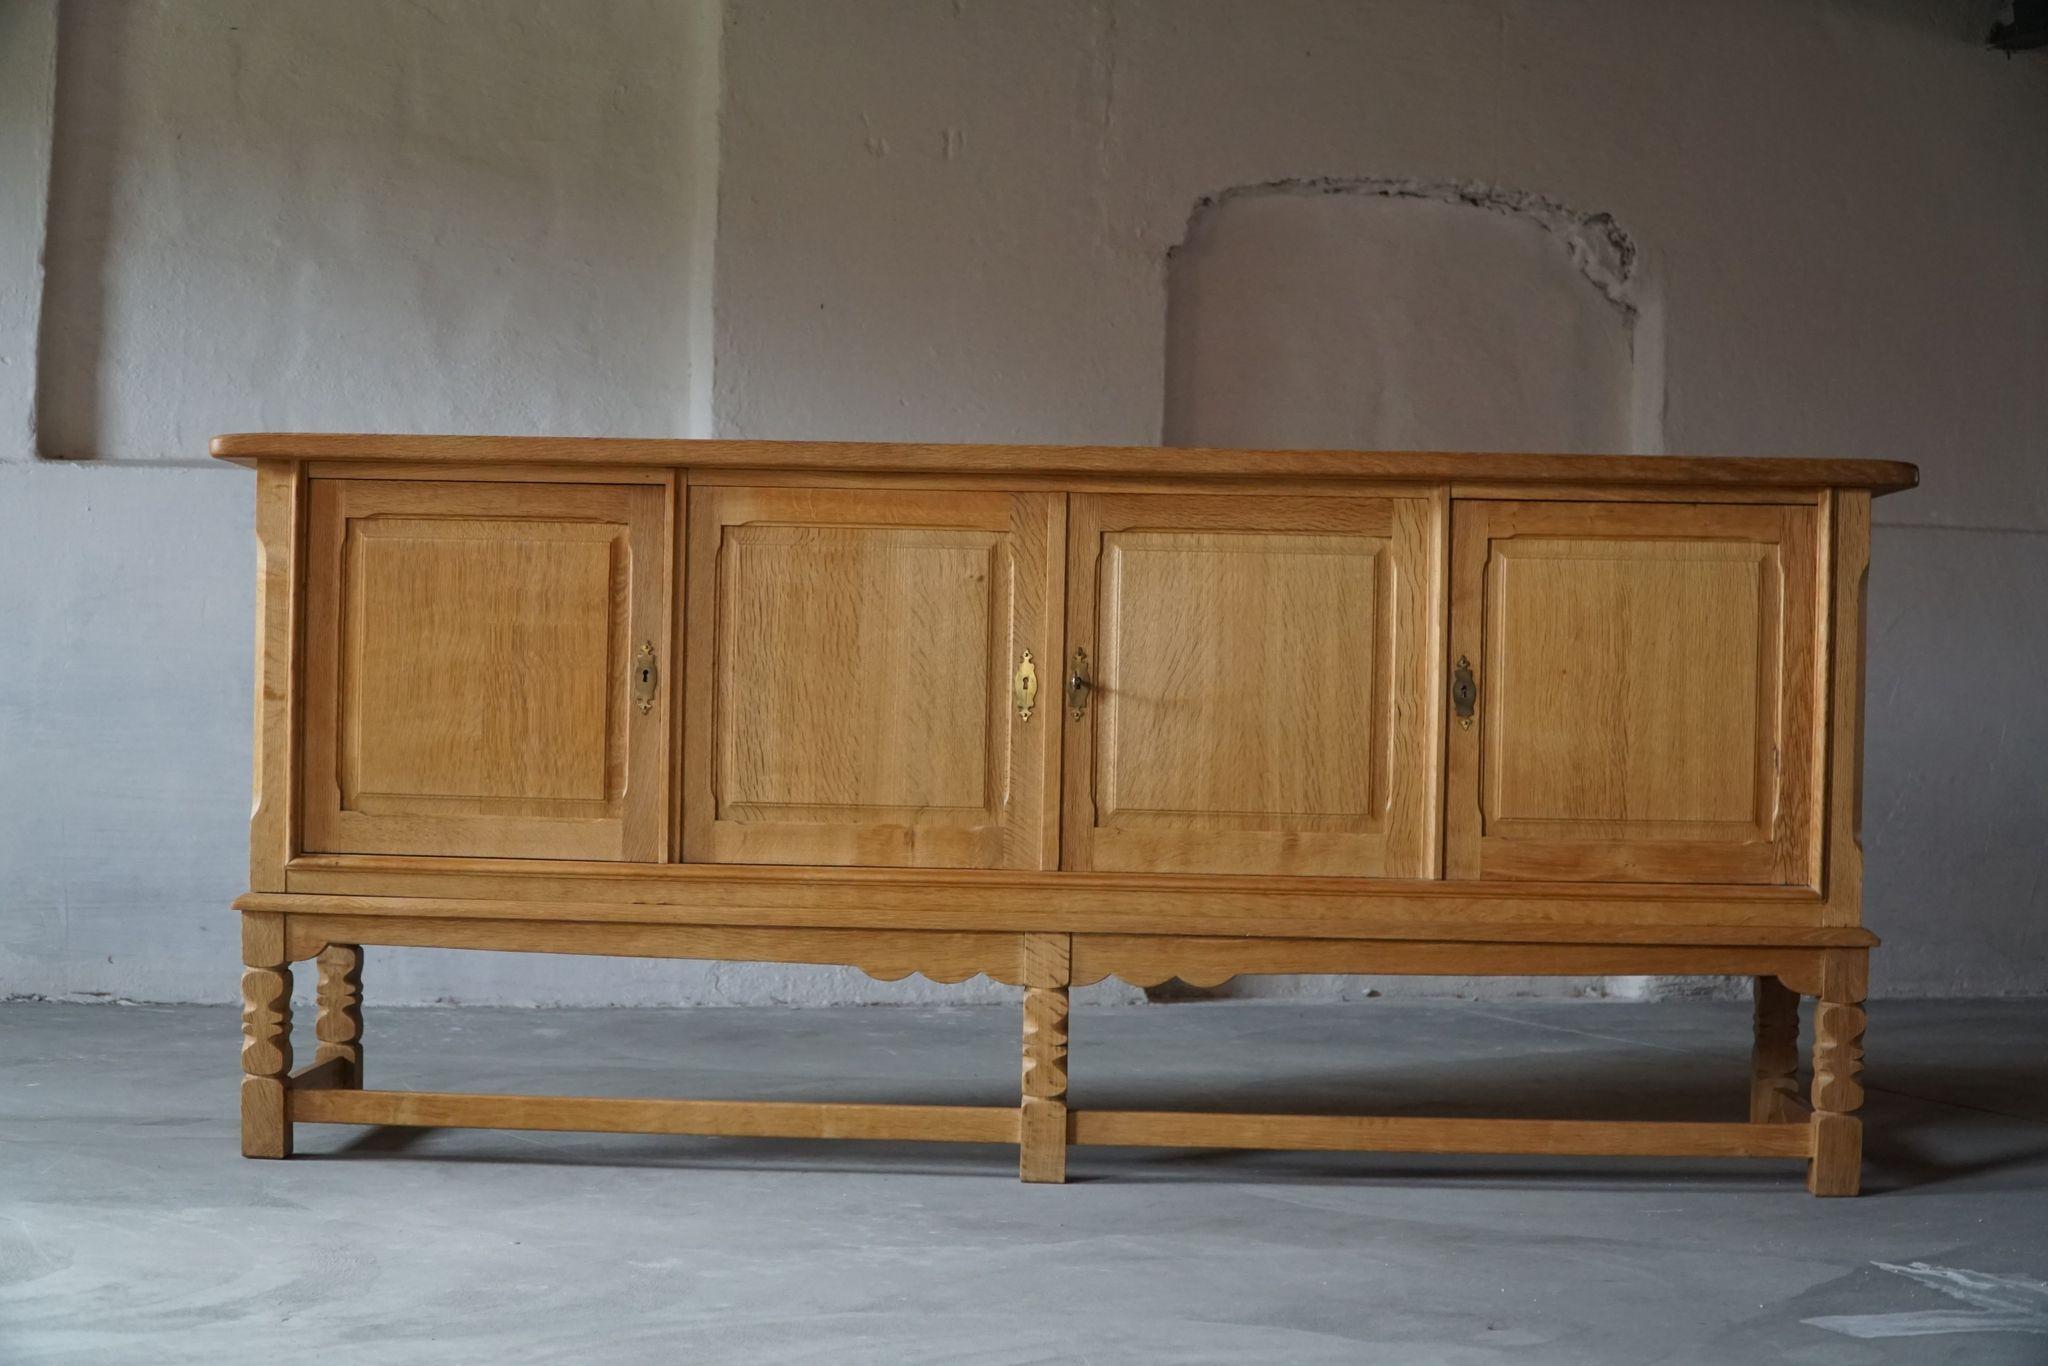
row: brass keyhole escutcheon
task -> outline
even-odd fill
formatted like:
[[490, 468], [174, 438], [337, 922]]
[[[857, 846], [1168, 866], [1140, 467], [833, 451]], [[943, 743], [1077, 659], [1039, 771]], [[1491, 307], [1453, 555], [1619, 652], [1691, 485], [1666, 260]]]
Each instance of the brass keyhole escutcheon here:
[[1038, 679], [1032, 652], [1028, 649], [1023, 652], [1013, 680], [1013, 700], [1017, 708], [1018, 718], [1021, 722], [1028, 722], [1032, 717], [1038, 691]]
[[1454, 710], [1461, 728], [1468, 729], [1472, 726], [1476, 703], [1477, 689], [1469, 659], [1461, 654], [1456, 663], [1451, 691]]
[[1066, 689], [1067, 699], [1073, 721], [1083, 721], [1092, 684], [1088, 674], [1089, 659], [1084, 649], [1076, 647], [1073, 653]]
[[643, 643], [636, 655], [634, 663], [633, 696], [639, 712], [644, 715], [650, 712], [657, 693], [659, 681], [659, 670], [651, 640]]

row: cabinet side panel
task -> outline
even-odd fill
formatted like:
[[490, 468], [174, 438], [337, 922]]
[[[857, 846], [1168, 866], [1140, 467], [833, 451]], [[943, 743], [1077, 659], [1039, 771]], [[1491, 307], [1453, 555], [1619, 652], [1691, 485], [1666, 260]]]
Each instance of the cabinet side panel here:
[[252, 807], [250, 822], [250, 890], [284, 891], [284, 865], [296, 850], [298, 805], [296, 779], [299, 638], [303, 613], [302, 535], [306, 484], [299, 462], [264, 460], [257, 465], [255, 508], [257, 559]]
[[1827, 729], [1830, 756], [1826, 806], [1828, 830], [1824, 877], [1827, 896], [1824, 924], [1849, 927], [1860, 923], [1863, 873], [1862, 811], [1866, 645], [1871, 496], [1866, 489], [1838, 490], [1834, 495], [1831, 581], [1830, 704]]

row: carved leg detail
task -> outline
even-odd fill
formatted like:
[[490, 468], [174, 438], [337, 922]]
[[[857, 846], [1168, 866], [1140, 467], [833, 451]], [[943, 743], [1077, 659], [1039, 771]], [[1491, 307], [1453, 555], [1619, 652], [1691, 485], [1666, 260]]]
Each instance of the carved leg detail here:
[[291, 1132], [286, 1116], [285, 1079], [293, 1064], [290, 1034], [292, 976], [288, 964], [246, 967], [242, 980], [244, 1044], [242, 1050], [241, 1118], [242, 1150], [246, 1157], [285, 1158], [291, 1154]]
[[364, 1086], [361, 997], [363, 952], [359, 945], [330, 943], [318, 956], [316, 1037], [319, 1041], [315, 1059], [316, 1064], [341, 1058], [350, 1070], [345, 1086], [358, 1090]]
[[1067, 1070], [1069, 994], [1066, 986], [1026, 988], [1023, 1009], [1023, 1033], [1022, 1104], [1020, 1118], [1020, 1175], [1024, 1181], [1057, 1183], [1065, 1180], [1067, 1124]]
[[1812, 1090], [1815, 1151], [1809, 1167], [1808, 1188], [1816, 1196], [1854, 1196], [1860, 1188], [1861, 1148], [1861, 1120], [1854, 1114], [1864, 1099], [1860, 1077], [1866, 1016], [1861, 1004], [1823, 1001], [1815, 1015]]
[[1750, 1100], [1751, 1123], [1782, 1123], [1794, 1119], [1785, 1101], [1797, 1093], [1799, 997], [1774, 977], [1761, 976], [1754, 979], [1754, 1037]]

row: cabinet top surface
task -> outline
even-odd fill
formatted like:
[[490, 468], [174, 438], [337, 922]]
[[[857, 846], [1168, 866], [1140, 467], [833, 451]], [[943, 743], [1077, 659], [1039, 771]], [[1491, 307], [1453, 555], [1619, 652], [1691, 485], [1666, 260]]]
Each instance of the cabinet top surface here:
[[1167, 476], [1216, 479], [1307, 478], [1674, 486], [1842, 487], [1882, 494], [1916, 487], [1919, 470], [1909, 463], [1876, 460], [1671, 456], [1225, 449], [1152, 447], [474, 436], [311, 433], [237, 433], [214, 438], [213, 457], [247, 465], [259, 460], [428, 461], [499, 465], [653, 466], [861, 473]]

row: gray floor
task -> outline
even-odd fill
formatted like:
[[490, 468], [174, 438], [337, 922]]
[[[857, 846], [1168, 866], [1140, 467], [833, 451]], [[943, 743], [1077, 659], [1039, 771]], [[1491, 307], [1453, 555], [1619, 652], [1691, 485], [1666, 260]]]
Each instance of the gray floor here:
[[[297, 1160], [253, 1163], [237, 1157], [233, 1108], [237, 1019], [232, 1010], [23, 1004], [0, 1007], [0, 1362], [574, 1362], [1015, 1362], [2048, 1363], [2048, 1002], [1879, 1003], [1870, 1032], [1867, 1197], [1849, 1202], [1808, 1199], [1797, 1164], [1077, 1151], [1066, 1187], [1020, 1186], [1010, 1148], [300, 1127]], [[1076, 1105], [1739, 1119], [1747, 1050], [1747, 1008], [1715, 1003], [1369, 1004], [1189, 1005], [1080, 1012], [1074, 1020]], [[374, 1010], [370, 1080], [381, 1087], [1009, 1103], [1016, 1071], [1013, 1010], [606, 1011]]]

